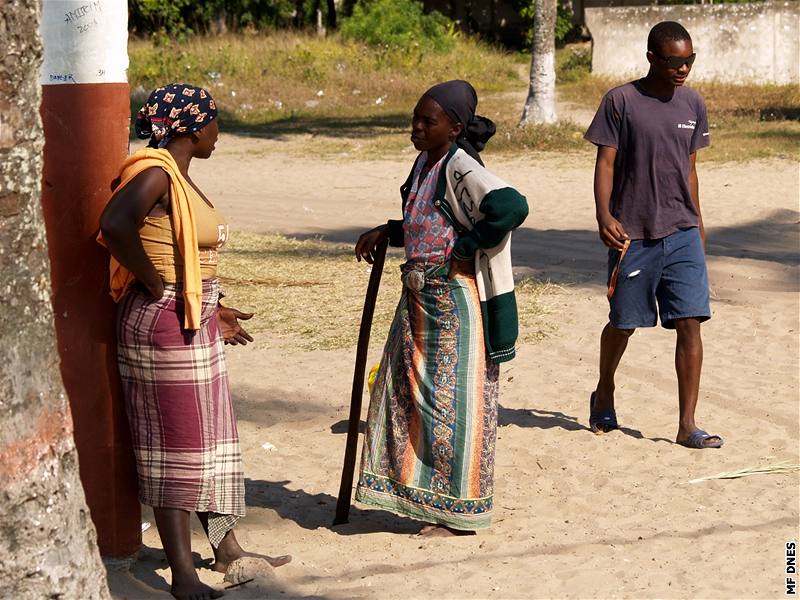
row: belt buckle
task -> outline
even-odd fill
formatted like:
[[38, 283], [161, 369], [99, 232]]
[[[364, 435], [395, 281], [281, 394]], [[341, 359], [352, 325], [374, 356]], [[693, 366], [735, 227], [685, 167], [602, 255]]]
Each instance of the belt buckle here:
[[418, 270], [411, 270], [405, 275], [404, 280], [405, 286], [414, 291], [419, 292], [423, 290], [425, 286], [425, 278], [424, 273]]

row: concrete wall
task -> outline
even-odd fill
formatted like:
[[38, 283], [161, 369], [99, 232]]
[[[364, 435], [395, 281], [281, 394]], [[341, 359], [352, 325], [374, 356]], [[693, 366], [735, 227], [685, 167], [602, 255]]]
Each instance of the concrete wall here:
[[646, 44], [648, 32], [653, 25], [664, 20], [678, 21], [686, 27], [692, 37], [697, 57], [690, 78], [696, 80], [714, 80], [741, 83], [761, 83], [796, 84], [800, 82], [800, 1], [786, 1], [739, 4], [585, 8], [586, 23], [593, 39], [592, 72], [598, 75], [616, 78], [642, 76], [647, 73]]

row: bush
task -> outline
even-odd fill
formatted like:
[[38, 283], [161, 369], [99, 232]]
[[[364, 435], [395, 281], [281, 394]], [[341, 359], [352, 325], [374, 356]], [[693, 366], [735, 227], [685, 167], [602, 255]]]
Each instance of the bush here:
[[316, 21], [316, 9], [320, 7], [327, 20], [327, 3], [316, 0], [129, 0], [129, 28], [140, 36], [152, 36], [157, 39], [173, 38], [184, 39], [189, 35], [201, 33], [218, 32], [225, 29], [236, 31], [251, 29], [263, 30], [292, 27], [301, 29], [313, 25]]
[[368, 0], [355, 5], [352, 16], [342, 21], [341, 32], [344, 37], [364, 42], [370, 45], [394, 47], [406, 49], [417, 48], [442, 52], [449, 51], [454, 47], [455, 39], [452, 25], [448, 19], [436, 11], [425, 14], [421, 3], [415, 0]]
[[226, 112], [226, 128], [231, 127], [230, 116], [246, 127], [300, 117], [346, 119], [400, 114], [401, 128], [405, 131], [411, 111], [423, 90], [444, 79], [461, 78], [471, 81], [482, 94], [523, 89], [528, 83], [520, 79], [520, 70], [513, 58], [502, 51], [465, 36], [458, 37], [452, 52], [444, 53], [369, 46], [359, 42], [343, 40], [339, 35], [322, 38], [309, 33], [293, 31], [277, 31], [267, 35], [229, 34], [222, 36], [191, 36], [182, 42], [167, 40], [166, 47], [156, 39], [131, 39], [129, 46], [130, 65], [128, 76], [131, 88], [146, 97], [147, 92], [170, 81], [187, 81], [210, 89], [220, 110]]
[[557, 50], [556, 55], [556, 79], [557, 83], [567, 83], [576, 82], [590, 75], [591, 71], [591, 46], [584, 44], [583, 45], [575, 44]]

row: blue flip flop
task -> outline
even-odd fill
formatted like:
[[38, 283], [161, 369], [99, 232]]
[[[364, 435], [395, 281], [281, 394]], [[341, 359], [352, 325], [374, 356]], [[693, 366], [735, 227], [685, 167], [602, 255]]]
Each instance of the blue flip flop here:
[[589, 423], [591, 431], [597, 434], [606, 433], [619, 428], [616, 415], [615, 410], [595, 411], [594, 407], [596, 396], [596, 392], [592, 392], [590, 399], [590, 414]]
[[[712, 435], [703, 430], [698, 429], [691, 434], [686, 440], [678, 442], [678, 444], [691, 449], [700, 449], [719, 448], [723, 445], [724, 441], [722, 437], [718, 435]], [[718, 441], [707, 444], [705, 442], [711, 438], [718, 438]]]

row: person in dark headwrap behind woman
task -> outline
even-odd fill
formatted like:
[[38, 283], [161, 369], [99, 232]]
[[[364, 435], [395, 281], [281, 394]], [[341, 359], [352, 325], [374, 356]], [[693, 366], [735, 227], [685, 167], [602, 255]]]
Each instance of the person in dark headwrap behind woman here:
[[493, 502], [493, 471], [496, 433], [499, 363], [513, 359], [518, 326], [510, 252], [511, 231], [520, 225], [529, 213], [526, 198], [484, 168], [478, 154], [495, 131], [492, 121], [475, 115], [478, 95], [468, 82], [457, 80], [438, 84], [425, 92], [414, 109], [411, 140], [420, 153], [405, 184], [401, 188], [403, 220], [391, 220], [361, 235], [355, 247], [356, 259], [373, 263], [376, 249], [388, 238], [390, 245], [404, 247], [407, 261], [401, 268], [403, 289], [371, 394], [367, 430], [355, 499], [425, 521], [421, 534], [465, 534], [490, 525]]

